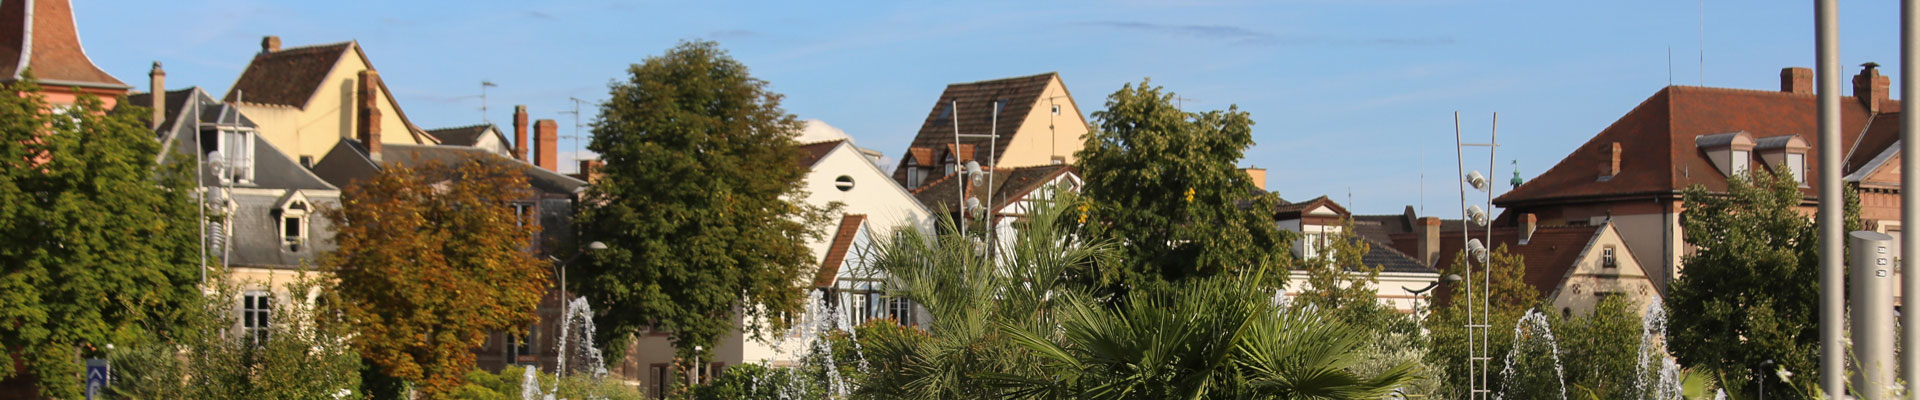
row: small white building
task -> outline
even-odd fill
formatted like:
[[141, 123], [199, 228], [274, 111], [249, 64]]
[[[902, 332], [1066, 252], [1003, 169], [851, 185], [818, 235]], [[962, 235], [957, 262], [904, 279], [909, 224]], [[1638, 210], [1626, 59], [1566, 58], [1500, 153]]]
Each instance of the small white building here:
[[[1380, 243], [1355, 231], [1353, 238], [1364, 241], [1368, 250], [1362, 258], [1364, 265], [1381, 267], [1375, 290], [1376, 297], [1383, 303], [1390, 305], [1402, 313], [1415, 313], [1425, 304], [1425, 297], [1439, 279], [1440, 273], [1423, 262], [1395, 249], [1390, 244]], [[1338, 204], [1322, 196], [1311, 200], [1283, 205], [1278, 208], [1275, 218], [1282, 229], [1300, 234], [1300, 238], [1293, 246], [1294, 255], [1302, 259], [1314, 257], [1328, 245], [1327, 241], [1340, 236], [1344, 229], [1343, 222], [1352, 219], [1352, 215]], [[1307, 272], [1295, 269], [1289, 276], [1288, 295], [1297, 295], [1309, 289]]]

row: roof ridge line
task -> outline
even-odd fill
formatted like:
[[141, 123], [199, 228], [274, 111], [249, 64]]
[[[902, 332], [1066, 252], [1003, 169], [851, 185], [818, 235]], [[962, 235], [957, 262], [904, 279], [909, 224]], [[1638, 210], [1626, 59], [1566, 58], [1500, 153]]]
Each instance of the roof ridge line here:
[[303, 51], [319, 49], [335, 46], [350, 46], [358, 40], [349, 40], [341, 42], [317, 44], [283, 48], [275, 51], [261, 53], [261, 55], [271, 55], [279, 53], [295, 51]]

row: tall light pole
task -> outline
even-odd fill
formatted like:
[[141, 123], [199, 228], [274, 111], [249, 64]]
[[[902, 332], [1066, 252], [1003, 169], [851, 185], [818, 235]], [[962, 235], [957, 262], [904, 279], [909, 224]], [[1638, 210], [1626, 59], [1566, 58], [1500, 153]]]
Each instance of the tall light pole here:
[[1845, 392], [1844, 312], [1845, 308], [1844, 286], [1842, 200], [1840, 167], [1840, 69], [1837, 33], [1838, 20], [1837, 0], [1815, 0], [1816, 52], [1816, 77], [1818, 118], [1819, 198], [1818, 214], [1819, 276], [1820, 293], [1819, 306], [1819, 388], [1830, 396], [1842, 396]]
[[[1920, 226], [1920, 159], [1912, 155], [1920, 153], [1920, 117], [1903, 111], [1901, 121], [1901, 196], [1902, 226]], [[1920, 4], [1920, 0], [1901, 0], [1901, 100], [1920, 99], [1920, 70], [1920, 54], [1916, 54], [1914, 46], [1920, 45]], [[1920, 342], [1920, 313], [1904, 307], [1900, 314], [1901, 336], [1900, 342], [1909, 346], [1899, 354], [1899, 364], [1908, 399], [1920, 399], [1920, 350], [1913, 347]], [[1900, 240], [1901, 292], [1904, 298], [1920, 292], [1920, 275], [1915, 268], [1920, 262], [1904, 253], [1920, 251], [1920, 235], [1902, 233]]]
[[[1493, 397], [1487, 377], [1492, 352], [1489, 345], [1491, 324], [1490, 309], [1491, 265], [1489, 248], [1492, 244], [1491, 204], [1494, 188], [1487, 176], [1493, 175], [1497, 148], [1497, 112], [1493, 116], [1491, 139], [1489, 143], [1467, 143], [1462, 137], [1458, 111], [1455, 115], [1456, 149], [1462, 216], [1462, 250], [1468, 253], [1463, 260], [1466, 288], [1467, 320], [1465, 325], [1468, 335], [1469, 399], [1484, 399]], [[1484, 175], [1477, 171], [1468, 172], [1464, 166], [1464, 151], [1465, 147], [1484, 147], [1488, 149], [1488, 173]], [[1485, 192], [1484, 209], [1477, 205], [1469, 205], [1467, 197], [1470, 188], [1477, 192]], [[1482, 266], [1482, 283], [1476, 287], [1473, 281], [1473, 266], [1476, 261]], [[1484, 241], [1472, 237], [1475, 224], [1484, 226]], [[1476, 308], [1473, 299], [1476, 295], [1480, 296], [1480, 304]]]

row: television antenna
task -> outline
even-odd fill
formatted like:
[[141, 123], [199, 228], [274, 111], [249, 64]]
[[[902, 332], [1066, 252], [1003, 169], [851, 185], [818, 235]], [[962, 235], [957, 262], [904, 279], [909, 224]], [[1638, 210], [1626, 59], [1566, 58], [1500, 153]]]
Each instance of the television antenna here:
[[488, 117], [487, 88], [493, 87], [497, 87], [497, 85], [489, 80], [483, 80], [480, 83], [480, 92], [481, 105], [480, 110], [482, 114], [483, 123], [492, 123]]

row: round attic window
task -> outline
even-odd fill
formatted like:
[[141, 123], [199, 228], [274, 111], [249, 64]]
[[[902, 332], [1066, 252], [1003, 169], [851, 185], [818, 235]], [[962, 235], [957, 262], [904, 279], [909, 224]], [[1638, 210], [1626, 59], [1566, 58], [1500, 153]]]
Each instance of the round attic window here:
[[854, 187], [854, 182], [852, 177], [848, 175], [841, 175], [835, 179], [835, 187], [842, 192], [849, 191]]

